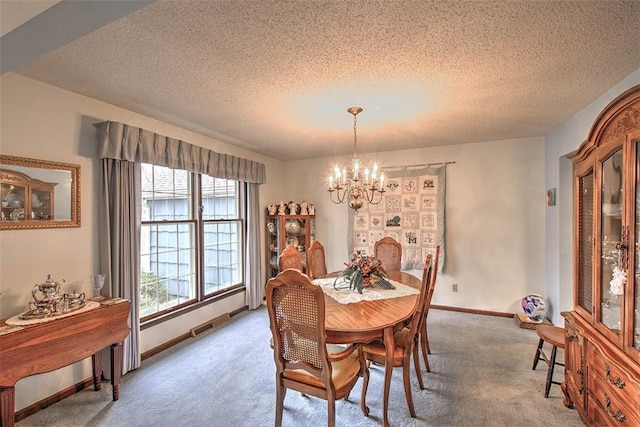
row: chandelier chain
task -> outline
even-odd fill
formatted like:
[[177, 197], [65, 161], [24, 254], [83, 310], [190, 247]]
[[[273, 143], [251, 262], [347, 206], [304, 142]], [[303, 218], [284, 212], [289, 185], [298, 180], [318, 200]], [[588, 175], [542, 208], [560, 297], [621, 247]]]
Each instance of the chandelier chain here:
[[357, 158], [357, 113], [354, 113], [353, 116], [353, 126], [354, 140], [353, 144], [354, 154], [354, 158]]

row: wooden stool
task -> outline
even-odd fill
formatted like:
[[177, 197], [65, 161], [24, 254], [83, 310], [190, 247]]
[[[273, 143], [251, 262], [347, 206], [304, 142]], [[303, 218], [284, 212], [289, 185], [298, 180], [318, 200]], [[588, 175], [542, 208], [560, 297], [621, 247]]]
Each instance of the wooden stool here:
[[[564, 349], [565, 345], [563, 328], [550, 325], [545, 325], [544, 324], [536, 326], [536, 332], [540, 338], [533, 363], [532, 371], [536, 369], [539, 360], [543, 360], [548, 366], [547, 378], [545, 385], [545, 392], [544, 397], [548, 398], [550, 388], [552, 384], [560, 385], [561, 383], [553, 380], [553, 374], [555, 365], [565, 366], [563, 363], [556, 362], [557, 347]], [[543, 345], [545, 341], [552, 345], [551, 354], [549, 358], [543, 351]]]

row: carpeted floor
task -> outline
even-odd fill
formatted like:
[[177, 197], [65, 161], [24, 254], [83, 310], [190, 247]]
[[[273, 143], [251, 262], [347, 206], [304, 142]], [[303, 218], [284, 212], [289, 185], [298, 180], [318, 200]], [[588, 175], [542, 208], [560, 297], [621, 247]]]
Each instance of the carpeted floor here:
[[[266, 308], [243, 313], [219, 329], [197, 338], [188, 340], [144, 361], [141, 368], [122, 377], [120, 401], [111, 402], [111, 386], [105, 382], [101, 391], [86, 390], [47, 408], [17, 423], [18, 427], [104, 426], [125, 427], [132, 426], [271, 426], [274, 422], [275, 397], [273, 356], [269, 344], [270, 333]], [[414, 373], [412, 379], [417, 418], [410, 418], [403, 390], [401, 368], [394, 369], [391, 389], [389, 419], [392, 426], [583, 426], [577, 412], [563, 407], [560, 387], [553, 384], [548, 400], [543, 397], [546, 367], [541, 361], [536, 371], [530, 370], [538, 338], [534, 331], [518, 328], [513, 319], [484, 316], [431, 309], [429, 316], [429, 332], [432, 354], [430, 358], [432, 373], [423, 372], [428, 390], [420, 391]], [[371, 411], [369, 418], [364, 417], [359, 408], [361, 380], [351, 394], [350, 400], [336, 403], [336, 426], [382, 426], [381, 410], [383, 368], [372, 366], [367, 401]], [[286, 394], [283, 426], [326, 426], [326, 402], [290, 391]], [[563, 374], [561, 366], [557, 371], [556, 379], [560, 379]]]

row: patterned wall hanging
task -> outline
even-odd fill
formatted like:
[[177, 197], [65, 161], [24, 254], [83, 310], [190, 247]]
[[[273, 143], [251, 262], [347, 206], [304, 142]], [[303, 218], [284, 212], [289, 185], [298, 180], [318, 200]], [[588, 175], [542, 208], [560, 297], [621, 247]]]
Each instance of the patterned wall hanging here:
[[349, 251], [360, 250], [372, 255], [374, 243], [383, 237], [390, 236], [402, 244], [402, 269], [422, 269], [427, 254], [435, 252], [436, 245], [440, 245], [438, 272], [442, 272], [445, 256], [444, 234], [445, 226], [445, 183], [446, 167], [428, 168], [385, 172], [385, 192], [381, 202], [376, 205], [366, 204], [357, 215], [349, 214]]

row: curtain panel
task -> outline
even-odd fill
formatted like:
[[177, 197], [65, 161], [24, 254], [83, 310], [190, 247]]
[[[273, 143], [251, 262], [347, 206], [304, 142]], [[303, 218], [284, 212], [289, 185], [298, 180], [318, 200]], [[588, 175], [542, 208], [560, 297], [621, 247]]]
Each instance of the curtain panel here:
[[175, 169], [182, 169], [215, 177], [258, 184], [266, 183], [266, 169], [264, 164], [230, 155], [217, 153], [211, 150], [191, 144], [187, 142], [165, 136], [143, 129], [118, 122], [107, 121], [93, 125], [97, 128], [99, 141], [98, 154], [99, 158], [109, 158], [138, 163], [148, 163]]
[[140, 265], [139, 260], [140, 224], [140, 164], [110, 159], [102, 159], [102, 188], [100, 202], [100, 248], [99, 252], [101, 271], [107, 274], [107, 291], [110, 296], [124, 298], [132, 301], [129, 316], [130, 333], [123, 342], [123, 357], [122, 374], [138, 368], [141, 362], [140, 351], [139, 288]]
[[246, 296], [246, 303], [250, 310], [259, 308], [263, 302], [263, 293], [265, 280], [264, 275], [264, 270], [261, 265], [262, 255], [260, 241], [260, 237], [261, 225], [260, 221], [259, 188], [259, 184], [247, 183], [246, 185], [247, 201], [246, 205], [245, 258], [245, 277], [247, 289]]

